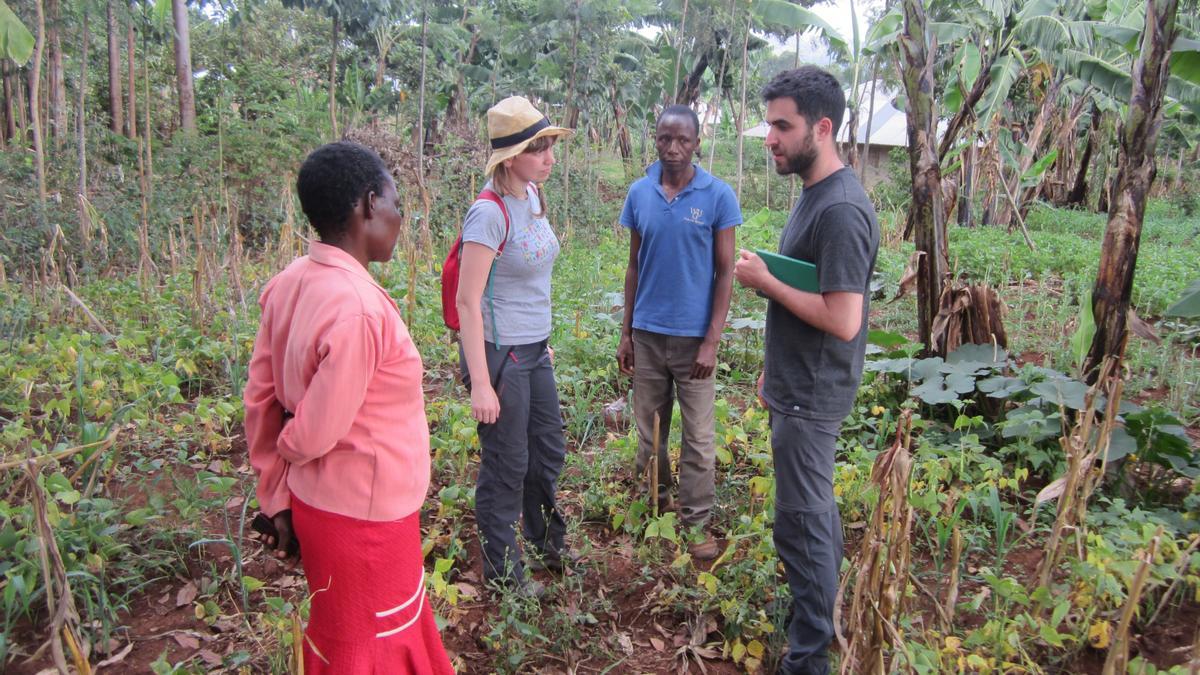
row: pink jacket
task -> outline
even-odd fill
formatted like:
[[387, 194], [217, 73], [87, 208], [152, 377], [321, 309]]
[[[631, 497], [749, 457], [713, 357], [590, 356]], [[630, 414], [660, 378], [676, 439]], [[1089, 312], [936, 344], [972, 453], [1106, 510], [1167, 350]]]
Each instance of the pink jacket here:
[[422, 388], [422, 360], [391, 297], [352, 256], [336, 247], [313, 242], [308, 255], [298, 259], [269, 281], [260, 298], [262, 314], [244, 393], [245, 424], [251, 464], [259, 478], [257, 492], [260, 508], [270, 516], [290, 507], [290, 493], [316, 508], [363, 520], [392, 521], [419, 510], [430, 481], [430, 445]]

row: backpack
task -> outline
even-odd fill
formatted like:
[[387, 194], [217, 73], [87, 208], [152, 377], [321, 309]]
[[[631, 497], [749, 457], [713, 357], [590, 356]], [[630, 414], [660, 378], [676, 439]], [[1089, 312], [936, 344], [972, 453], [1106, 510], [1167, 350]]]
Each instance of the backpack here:
[[[442, 314], [445, 325], [452, 330], [460, 330], [460, 319], [457, 308], [456, 301], [459, 283], [462, 242], [461, 231], [453, 244], [443, 264], [441, 276], [442, 292]], [[497, 258], [502, 254], [508, 238], [511, 223], [508, 212], [500, 195], [488, 187], [479, 193], [476, 201], [484, 200], [492, 202], [499, 206], [505, 222], [505, 235], [497, 251]], [[491, 300], [491, 274], [489, 270], [487, 289], [489, 303]], [[495, 337], [495, 327], [494, 304], [492, 304], [493, 337]]]

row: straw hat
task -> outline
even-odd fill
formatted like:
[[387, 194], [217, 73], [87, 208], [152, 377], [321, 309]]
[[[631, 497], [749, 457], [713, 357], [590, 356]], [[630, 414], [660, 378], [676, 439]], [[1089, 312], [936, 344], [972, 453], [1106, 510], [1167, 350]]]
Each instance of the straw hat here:
[[564, 136], [572, 134], [572, 130], [555, 126], [524, 97], [512, 96], [499, 102], [487, 111], [487, 123], [492, 152], [487, 162], [485, 174], [490, 176], [497, 165], [505, 160], [520, 155], [533, 140], [549, 136]]

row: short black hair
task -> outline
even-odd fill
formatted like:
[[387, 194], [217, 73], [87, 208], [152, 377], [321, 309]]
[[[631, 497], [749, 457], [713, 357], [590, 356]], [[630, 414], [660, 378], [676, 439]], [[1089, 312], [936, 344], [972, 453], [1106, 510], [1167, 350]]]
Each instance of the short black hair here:
[[828, 117], [832, 123], [832, 132], [836, 135], [840, 127], [846, 106], [845, 95], [840, 84], [834, 75], [816, 66], [808, 65], [779, 73], [761, 91], [763, 101], [768, 103], [775, 99], [787, 97], [794, 101], [799, 114], [803, 116], [810, 126], [816, 124], [822, 117]]
[[321, 146], [309, 154], [299, 170], [296, 186], [303, 212], [323, 242], [335, 242], [345, 234], [347, 222], [357, 203], [369, 192], [380, 193], [389, 176], [387, 166], [376, 152], [362, 145], [345, 140]]
[[681, 104], [672, 104], [665, 107], [659, 116], [656, 122], [656, 131], [658, 125], [664, 118], [676, 116], [688, 119], [692, 122], [697, 138], [700, 134], [700, 122], [697, 114], [691, 107]]

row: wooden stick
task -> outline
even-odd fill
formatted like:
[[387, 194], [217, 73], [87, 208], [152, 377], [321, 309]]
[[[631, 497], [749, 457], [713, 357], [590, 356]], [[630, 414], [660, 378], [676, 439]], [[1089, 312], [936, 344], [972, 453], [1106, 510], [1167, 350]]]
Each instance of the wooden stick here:
[[35, 468], [52, 460], [58, 461], [89, 448], [97, 447], [101, 451], [111, 446], [119, 433], [119, 429], [114, 429], [106, 438], [95, 442], [25, 459], [0, 463], [0, 472], [32, 463]]
[[1141, 596], [1149, 572], [1149, 568], [1153, 563], [1163, 531], [1161, 525], [1150, 543], [1131, 583], [1119, 623], [1102, 670], [1102, 675], [1116, 675], [1126, 672], [1128, 663], [1129, 631], [1133, 618], [1139, 607]]
[[59, 284], [71, 301], [82, 310], [93, 326], [107, 337], [112, 337], [112, 334], [88, 307], [69, 287], [64, 284]]
[[38, 555], [45, 587], [47, 607], [50, 616], [54, 617], [52, 626], [49, 632], [49, 642], [55, 666], [62, 675], [67, 675], [69, 672], [62, 643], [59, 634], [59, 629], [65, 629], [64, 623], [69, 593], [69, 589], [62, 587], [62, 597], [56, 602], [54, 587], [58, 578], [52, 573], [50, 550], [55, 543], [46, 515], [45, 495], [36, 479], [38, 466], [31, 458], [24, 465], [30, 485], [39, 538]]
[[652, 506], [652, 513], [656, 519], [659, 515], [659, 480], [658, 480], [659, 468], [660, 432], [661, 422], [659, 412], [655, 412], [653, 431], [653, 453], [648, 464], [649, 474], [649, 478], [651, 482]]
[[959, 593], [960, 575], [960, 563], [962, 548], [962, 537], [958, 525], [953, 527], [951, 538], [951, 572], [943, 609], [940, 613], [944, 621], [943, 629], [949, 632], [953, 626], [953, 622]]

